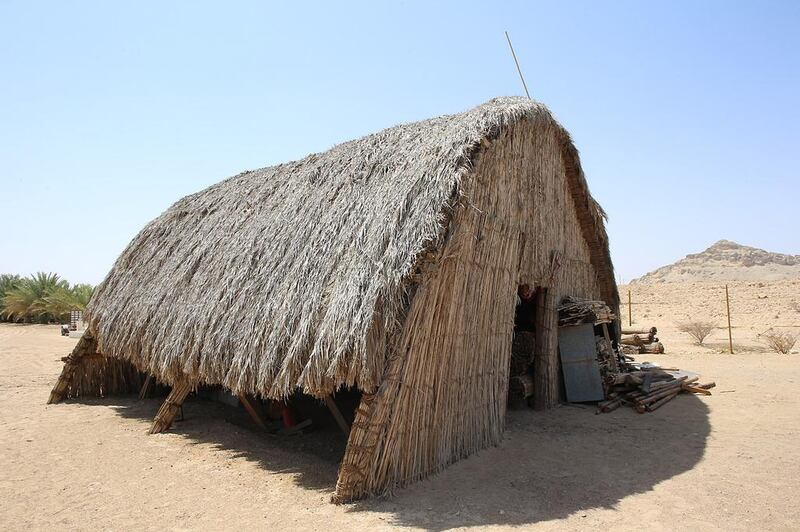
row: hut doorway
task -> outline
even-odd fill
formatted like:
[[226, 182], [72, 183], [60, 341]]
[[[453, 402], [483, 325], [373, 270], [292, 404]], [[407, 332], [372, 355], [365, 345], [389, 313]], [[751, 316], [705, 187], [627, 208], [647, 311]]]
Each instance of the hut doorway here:
[[541, 320], [537, 319], [539, 314], [537, 310], [546, 292], [546, 288], [540, 287], [532, 287], [526, 283], [518, 286], [517, 292], [509, 376], [508, 403], [509, 408], [520, 408], [530, 404], [534, 393], [533, 366], [537, 343], [537, 337], [541, 337]]

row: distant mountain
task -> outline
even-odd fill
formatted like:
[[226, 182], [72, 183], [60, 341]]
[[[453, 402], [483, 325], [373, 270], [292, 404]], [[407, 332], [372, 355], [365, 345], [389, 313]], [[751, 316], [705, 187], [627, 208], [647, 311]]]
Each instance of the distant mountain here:
[[714, 281], [769, 281], [800, 278], [800, 255], [791, 255], [768, 252], [764, 250], [739, 244], [728, 240], [720, 240], [701, 253], [691, 254], [672, 264], [660, 268], [632, 281], [634, 283], [682, 282]]

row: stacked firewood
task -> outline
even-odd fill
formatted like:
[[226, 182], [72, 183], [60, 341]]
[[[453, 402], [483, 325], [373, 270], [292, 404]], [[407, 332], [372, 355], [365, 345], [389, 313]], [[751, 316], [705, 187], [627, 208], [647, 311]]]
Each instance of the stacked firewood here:
[[657, 336], [657, 327], [652, 327], [648, 329], [622, 329], [622, 335], [619, 343], [622, 351], [626, 354], [660, 354], [664, 353], [664, 347]]
[[562, 299], [558, 308], [559, 320], [559, 326], [565, 326], [578, 325], [584, 323], [590, 323], [597, 325], [604, 323], [611, 323], [617, 318], [612, 310], [602, 301], [596, 301], [567, 296]]
[[535, 335], [533, 332], [519, 331], [514, 334], [512, 345], [512, 352], [509, 376], [508, 407], [511, 409], [522, 408], [526, 406], [528, 398], [533, 395], [533, 380], [528, 370], [530, 366], [535, 346]]
[[596, 345], [597, 359], [601, 374], [604, 378], [608, 374], [619, 372], [619, 367], [620, 361], [617, 354], [613, 348], [612, 343], [604, 337], [597, 336], [595, 337]]
[[716, 383], [698, 384], [699, 377], [686, 375], [677, 376], [670, 372], [654, 366], [646, 366], [626, 365], [629, 370], [613, 374], [609, 373], [605, 377], [606, 400], [598, 404], [598, 413], [610, 412], [622, 406], [630, 406], [640, 413], [651, 412], [661, 407], [681, 393], [692, 393], [704, 395], [711, 395], [710, 389], [714, 387]]

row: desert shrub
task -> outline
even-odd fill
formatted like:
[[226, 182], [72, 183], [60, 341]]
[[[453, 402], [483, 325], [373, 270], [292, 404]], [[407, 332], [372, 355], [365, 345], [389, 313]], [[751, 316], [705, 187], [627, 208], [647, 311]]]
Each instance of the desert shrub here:
[[772, 330], [769, 330], [761, 334], [761, 337], [766, 344], [774, 351], [781, 354], [788, 354], [796, 344], [798, 337], [788, 332], [780, 332]]
[[693, 320], [684, 322], [678, 324], [679, 331], [689, 334], [695, 340], [698, 345], [703, 345], [704, 340], [707, 338], [716, 326], [716, 324], [710, 322]]

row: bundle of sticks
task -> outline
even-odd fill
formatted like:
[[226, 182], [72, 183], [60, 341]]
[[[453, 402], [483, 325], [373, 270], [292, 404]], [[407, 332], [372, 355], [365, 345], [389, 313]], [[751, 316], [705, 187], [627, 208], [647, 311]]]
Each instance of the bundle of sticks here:
[[680, 376], [676, 377], [669, 372], [658, 368], [646, 368], [607, 376], [605, 382], [607, 400], [598, 403], [598, 413], [610, 412], [624, 405], [633, 407], [639, 413], [651, 412], [661, 407], [681, 393], [692, 393], [704, 395], [711, 395], [710, 389], [714, 387], [716, 383], [698, 384], [699, 377]]
[[664, 353], [664, 347], [657, 336], [657, 327], [652, 327], [648, 329], [622, 329], [622, 335], [619, 342], [621, 350], [626, 354], [660, 354]]
[[596, 325], [603, 323], [611, 323], [617, 318], [609, 307], [602, 301], [587, 300], [574, 297], [566, 296], [562, 300], [558, 308], [559, 318], [559, 326], [563, 326], [578, 325], [584, 323], [592, 323]]
[[605, 379], [607, 375], [618, 372], [620, 361], [617, 354], [613, 348], [612, 343], [604, 337], [596, 336], [595, 338], [598, 367], [599, 367], [602, 379]]

